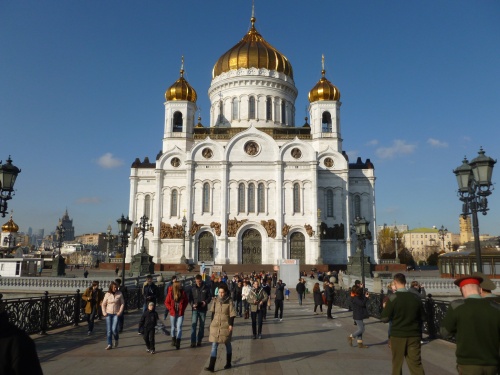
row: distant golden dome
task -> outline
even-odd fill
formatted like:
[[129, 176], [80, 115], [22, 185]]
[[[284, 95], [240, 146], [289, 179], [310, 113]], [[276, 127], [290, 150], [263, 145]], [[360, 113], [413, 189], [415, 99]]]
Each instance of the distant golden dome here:
[[242, 39], [242, 40], [220, 57], [214, 66], [212, 76], [214, 78], [225, 72], [232, 70], [236, 70], [240, 68], [263, 68], [283, 73], [293, 79], [293, 71], [292, 66], [287, 58], [273, 47], [259, 34], [254, 25], [256, 19], [252, 15], [251, 20], [252, 25], [250, 30]]
[[183, 65], [183, 58], [182, 60], [182, 64], [180, 72], [180, 77], [165, 93], [165, 99], [168, 101], [187, 101], [196, 102], [197, 98], [196, 92], [183, 77], [184, 72]]
[[204, 127], [201, 122], [201, 116], [198, 117], [198, 122], [196, 126], [194, 127], [198, 128], [202, 128]]
[[322, 73], [322, 77], [319, 81], [310, 91], [308, 95], [309, 102], [324, 101], [338, 101], [340, 98], [340, 92], [337, 87], [332, 84], [329, 80], [325, 78], [325, 71], [323, 68]]
[[13, 233], [17, 233], [19, 229], [19, 226], [13, 221], [12, 216], [11, 216], [10, 220], [2, 226], [2, 232]]

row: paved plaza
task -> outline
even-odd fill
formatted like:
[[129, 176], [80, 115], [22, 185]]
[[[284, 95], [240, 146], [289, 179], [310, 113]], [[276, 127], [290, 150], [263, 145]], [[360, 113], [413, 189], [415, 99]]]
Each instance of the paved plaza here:
[[[308, 295], [304, 304], [299, 306], [293, 292], [290, 301], [285, 301], [283, 322], [274, 321], [274, 309], [268, 312], [268, 318], [263, 327], [263, 339], [252, 340], [250, 319], [236, 318], [233, 339], [233, 368], [225, 371], [225, 345], [219, 347], [216, 371], [226, 374], [315, 374], [389, 374], [391, 370], [391, 355], [387, 343], [387, 326], [376, 319], [367, 320], [364, 343], [370, 345], [368, 349], [349, 348], [346, 337], [355, 330], [351, 312], [335, 307], [333, 320], [327, 320], [325, 315], [314, 315], [312, 297]], [[170, 338], [162, 334], [156, 334], [156, 355], [146, 353], [144, 341], [136, 331], [141, 312], [135, 311], [126, 315], [125, 327], [117, 349], [106, 351], [105, 321], [97, 322], [92, 336], [87, 336], [86, 324], [51, 332], [46, 336], [33, 336], [45, 375], [62, 374], [161, 374], [169, 373], [184, 374], [208, 374], [204, 369], [208, 364], [211, 346], [207, 341], [210, 318], [207, 318], [206, 334], [202, 348], [189, 348], [191, 312], [188, 307], [183, 327], [183, 339], [179, 351], [170, 345]], [[422, 347], [422, 356], [426, 374], [444, 375], [457, 373], [455, 369], [455, 345], [441, 340], [434, 340]], [[164, 307], [160, 306], [157, 311], [162, 319]], [[405, 364], [403, 374], [409, 374]]]

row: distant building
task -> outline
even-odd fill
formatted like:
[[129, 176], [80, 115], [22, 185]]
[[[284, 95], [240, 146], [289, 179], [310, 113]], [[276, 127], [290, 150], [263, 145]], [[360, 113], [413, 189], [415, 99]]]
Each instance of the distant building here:
[[415, 262], [426, 261], [429, 256], [435, 252], [443, 251], [448, 252], [453, 250], [453, 245], [457, 245], [459, 240], [459, 236], [450, 232], [447, 233], [444, 238], [444, 244], [438, 233], [438, 229], [434, 228], [427, 228], [423, 227], [410, 230], [404, 233], [402, 238], [404, 245], [411, 253]]
[[65, 214], [63, 216], [59, 221], [58, 226], [62, 226], [64, 229], [64, 234], [63, 241], [74, 241], [75, 239], [75, 231], [73, 225], [73, 220], [69, 218], [68, 212], [66, 208]]
[[17, 245], [17, 239], [19, 227], [13, 220], [12, 213], [9, 221], [2, 225], [1, 237], [0, 238], [0, 249], [7, 254], [11, 252]]
[[473, 236], [471, 222], [471, 217], [466, 215], [465, 219], [461, 214], [459, 217], [460, 239], [460, 244], [464, 244], [469, 242], [473, 240]]
[[[85, 249], [91, 248], [98, 251], [104, 252], [107, 250], [107, 246], [108, 242], [106, 237], [106, 233], [92, 233], [86, 234], [76, 236], [75, 241], [82, 244]], [[113, 250], [116, 245], [116, 238], [114, 238], [111, 248]]]

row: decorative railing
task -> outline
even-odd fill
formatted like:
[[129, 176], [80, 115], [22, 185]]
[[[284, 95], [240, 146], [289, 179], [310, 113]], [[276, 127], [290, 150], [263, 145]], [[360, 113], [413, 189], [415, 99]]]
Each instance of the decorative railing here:
[[[438, 338], [453, 342], [455, 340], [443, 338], [440, 332], [441, 323], [446, 313], [450, 303], [446, 301], [433, 300], [431, 293], [427, 298], [422, 300], [423, 305], [426, 316], [426, 320], [423, 324], [423, 332], [427, 334], [431, 340]], [[375, 318], [380, 319], [383, 307], [382, 306], [384, 298], [387, 295], [383, 293], [370, 293], [367, 304], [367, 308], [370, 316]], [[351, 309], [351, 301], [350, 290], [345, 290], [341, 289], [336, 291], [334, 297], [334, 305], [346, 309]]]
[[[19, 328], [24, 330], [29, 334], [45, 334], [47, 331], [67, 326], [78, 326], [80, 322], [84, 321], [85, 317], [82, 300], [82, 294], [78, 288], [75, 294], [63, 295], [58, 294], [50, 295], [47, 290], [42, 297], [21, 298], [11, 299], [2, 299], [4, 295], [0, 294], [0, 304], [2, 304], [9, 317], [9, 321]], [[126, 305], [126, 310], [142, 309], [144, 304], [144, 297], [142, 294], [142, 287], [133, 286], [128, 288], [124, 294]], [[165, 299], [164, 290], [164, 285], [160, 284], [158, 287], [157, 300], [159, 304], [163, 304]], [[192, 284], [192, 279], [186, 279], [181, 281], [185, 290], [189, 290]], [[135, 284], [140, 284], [137, 277]]]

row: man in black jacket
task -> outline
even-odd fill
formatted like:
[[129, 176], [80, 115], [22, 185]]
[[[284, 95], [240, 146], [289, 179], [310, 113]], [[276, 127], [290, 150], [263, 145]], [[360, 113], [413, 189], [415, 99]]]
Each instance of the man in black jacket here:
[[[202, 280], [202, 275], [196, 275], [195, 280], [195, 285], [193, 285], [189, 293], [189, 301], [192, 307], [191, 347], [201, 346], [201, 342], [204, 336], [204, 329], [206, 316], [208, 305], [211, 301], [211, 293], [209, 288]], [[197, 330], [198, 320], [199, 322], [198, 333]]]
[[282, 321], [283, 319], [283, 314], [284, 294], [285, 284], [283, 283], [281, 279], [277, 282], [276, 286], [275, 297], [275, 320], [277, 320], [278, 318], [278, 312], [279, 310], [279, 320]]
[[327, 319], [333, 319], [333, 317], [331, 313], [334, 297], [334, 285], [330, 280], [324, 290], [327, 304]]
[[296, 290], [298, 294], [298, 297], [299, 305], [302, 305], [302, 300], [305, 294], [305, 285], [302, 279], [299, 279], [299, 283], [296, 286]]

